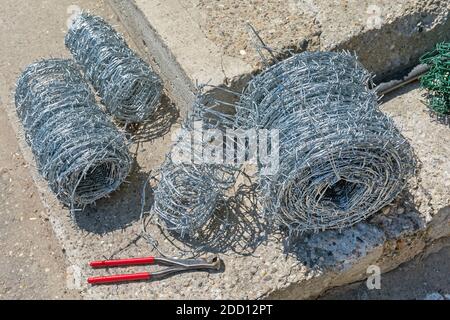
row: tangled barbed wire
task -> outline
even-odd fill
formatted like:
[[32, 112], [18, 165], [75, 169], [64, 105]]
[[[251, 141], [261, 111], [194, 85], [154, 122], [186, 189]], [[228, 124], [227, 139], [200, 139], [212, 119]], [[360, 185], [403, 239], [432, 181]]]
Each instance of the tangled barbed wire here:
[[91, 15], [83, 11], [73, 21], [65, 38], [65, 44], [72, 54], [74, 58], [84, 71], [86, 77], [91, 83], [100, 97], [108, 112], [113, 115], [119, 120], [129, 123], [139, 123], [147, 119], [155, 110], [160, 102], [163, 86], [160, 77], [152, 70], [150, 66], [134, 53], [128, 46], [122, 36], [117, 33], [113, 28], [100, 17]]
[[129, 173], [132, 162], [125, 137], [95, 103], [95, 98], [74, 61], [62, 59], [50, 59], [36, 62], [27, 67], [17, 81], [15, 96], [16, 109], [24, 127], [26, 141], [31, 147], [39, 172], [48, 182], [51, 189], [65, 205], [80, 206], [90, 204], [116, 190]]
[[224, 201], [227, 188], [227, 183], [232, 175], [232, 172], [224, 172], [221, 167], [204, 164], [205, 165], [183, 165], [175, 164], [168, 158], [161, 168], [159, 182], [157, 187], [154, 191], [154, 202], [153, 209], [160, 219], [164, 221], [168, 230], [177, 232], [183, 239], [186, 235], [191, 237], [204, 226], [211, 217], [219, 204]]
[[390, 119], [378, 109], [376, 92], [367, 88], [372, 77], [359, 63], [355, 57], [347, 53], [317, 52], [305, 52], [293, 56], [268, 68], [249, 82], [236, 109], [235, 126], [246, 128], [279, 129], [279, 168], [275, 175], [259, 176], [261, 199], [265, 215], [294, 232], [313, 231], [344, 228], [368, 217], [393, 200], [402, 190], [415, 171], [416, 160], [412, 148]]
[[[220, 121], [210, 121], [199, 112], [199, 106], [203, 104], [203, 97], [199, 95], [192, 112], [183, 123], [177, 139], [163, 164], [158, 171], [159, 177], [159, 182], [154, 192], [154, 202], [152, 210], [165, 223], [167, 230], [174, 231], [183, 238], [187, 236], [192, 237], [204, 227], [210, 219], [219, 205], [225, 201], [227, 192], [235, 183], [239, 168], [239, 165], [205, 161], [206, 156], [203, 151], [206, 144], [222, 145], [223, 141], [216, 141], [203, 136], [205, 130], [211, 129], [222, 130]], [[203, 145], [194, 148], [194, 138]], [[201, 137], [194, 137], [197, 133]], [[200, 124], [199, 128], [196, 124]]]

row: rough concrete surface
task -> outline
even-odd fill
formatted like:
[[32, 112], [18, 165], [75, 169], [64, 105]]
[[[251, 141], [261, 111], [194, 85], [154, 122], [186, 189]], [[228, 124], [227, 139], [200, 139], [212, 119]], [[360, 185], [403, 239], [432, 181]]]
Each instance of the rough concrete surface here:
[[[356, 52], [363, 64], [381, 80], [416, 64], [420, 55], [432, 48], [436, 42], [450, 39], [450, 21], [449, 16], [450, 0], [402, 0], [398, 1], [382, 0], [373, 1], [365, 0], [232, 0], [218, 1], [196, 0], [108, 0], [135, 39], [141, 39], [136, 44], [148, 53], [167, 84], [171, 97], [183, 111], [188, 110], [193, 98], [192, 92], [197, 84], [228, 85], [239, 90], [251, 74], [262, 68], [261, 59], [256, 49], [260, 45], [246, 23], [253, 25], [267, 45], [273, 49], [276, 56], [282, 56], [287, 49], [297, 52], [305, 50], [348, 50]], [[268, 53], [263, 51], [268, 58]]]
[[448, 245], [438, 252], [427, 255], [421, 255], [412, 261], [404, 264], [389, 273], [381, 275], [380, 284], [380, 288], [368, 289], [366, 281], [359, 282], [343, 287], [332, 289], [320, 298], [330, 300], [350, 299], [355, 300], [378, 299], [439, 299], [437, 300], [450, 299], [450, 279], [449, 275], [450, 265], [450, 248]]
[[[160, 164], [170, 147], [171, 134], [178, 126], [176, 107], [166, 99], [158, 115], [158, 122], [147, 127], [148, 137], [132, 147], [136, 154], [135, 167], [127, 182], [109, 198], [98, 201], [97, 205], [71, 216], [68, 209], [61, 206], [42, 179], [37, 174], [30, 151], [23, 138], [23, 131], [18, 121], [10, 95], [21, 69], [37, 58], [68, 55], [63, 46], [63, 39], [69, 1], [24, 3], [21, 12], [16, 12], [17, 1], [7, 0], [0, 15], [2, 36], [5, 44], [0, 50], [1, 75], [2, 129], [2, 144], [7, 146], [2, 152], [2, 207], [2, 222], [1, 253], [6, 256], [12, 251], [0, 276], [1, 298], [40, 297], [67, 297], [80, 295], [84, 298], [131, 298], [144, 299], [167, 298], [302, 298], [315, 297], [332, 287], [364, 279], [368, 264], [378, 264], [384, 273], [417, 255], [434, 242], [438, 248], [446, 244], [445, 238], [449, 235], [450, 200], [446, 191], [450, 171], [448, 167], [450, 128], [432, 121], [420, 101], [420, 92], [414, 87], [404, 90], [403, 94], [393, 98], [384, 105], [383, 109], [392, 116], [412, 143], [423, 165], [418, 178], [398, 200], [372, 219], [340, 232], [334, 231], [304, 236], [287, 247], [278, 234], [268, 236], [250, 210], [236, 217], [238, 222], [220, 245], [213, 247], [211, 251], [219, 252], [224, 261], [222, 272], [208, 274], [203, 272], [184, 274], [158, 282], [89, 287], [84, 281], [88, 276], [117, 272], [117, 270], [91, 270], [86, 266], [89, 261], [101, 258], [137, 256], [157, 253], [140, 237], [141, 225], [139, 220], [141, 188], [150, 171]], [[173, 256], [180, 256], [188, 247], [151, 224], [149, 231], [159, 243], [162, 251]], [[74, 1], [84, 8], [90, 8], [105, 17], [123, 31], [113, 15], [99, 2]], [[23, 262], [22, 256], [31, 254], [24, 276], [15, 277]], [[62, 255], [57, 240], [66, 256], [67, 268], [66, 273]], [[16, 256], [15, 239], [23, 239]], [[30, 284], [33, 276], [35, 285], [20, 288], [21, 283]], [[151, 190], [147, 195], [147, 209], [151, 204]], [[36, 184], [36, 189], [27, 173], [28, 168]], [[47, 220], [53, 228], [54, 236], [49, 231]], [[27, 200], [23, 193], [35, 195]], [[45, 208], [36, 201], [39, 195]], [[5, 115], [9, 116], [9, 126], [5, 120]], [[19, 146], [25, 160], [17, 151]], [[13, 138], [14, 133], [18, 140], [18, 146]]]

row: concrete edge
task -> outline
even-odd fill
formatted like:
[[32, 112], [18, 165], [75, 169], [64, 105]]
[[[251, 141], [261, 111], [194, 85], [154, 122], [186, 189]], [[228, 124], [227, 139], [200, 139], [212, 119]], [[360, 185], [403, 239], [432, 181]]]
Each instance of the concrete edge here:
[[445, 247], [450, 246], [450, 209], [450, 205], [443, 208], [435, 215], [430, 223], [412, 232], [407, 232], [397, 237], [387, 238], [382, 244], [374, 246], [366, 255], [357, 260], [347, 270], [329, 270], [329, 272], [325, 272], [320, 276], [314, 277], [309, 281], [305, 281], [298, 283], [293, 283], [284, 288], [272, 291], [263, 296], [262, 299], [315, 299], [333, 288], [365, 280], [368, 276], [367, 271], [367, 267], [371, 265], [376, 265], [380, 267], [382, 273], [386, 273], [395, 269], [402, 264], [407, 262], [421, 255], [425, 256], [431, 253], [436, 252]]
[[107, 2], [119, 18], [131, 36], [137, 47], [144, 55], [146, 59], [154, 69], [163, 79], [167, 93], [170, 99], [177, 104], [182, 116], [186, 114], [185, 113], [194, 101], [195, 84], [189, 78], [170, 50], [153, 27], [148, 22], [145, 16], [140, 10], [132, 1], [112, 0], [107, 0]]
[[[445, 35], [445, 29], [450, 26], [450, 18], [442, 23], [422, 32], [405, 35], [397, 32], [402, 26], [411, 24], [417, 14], [408, 14], [397, 18], [378, 29], [368, 30], [348, 36], [337, 43], [324, 46], [320, 45], [320, 50], [348, 50], [352, 52], [357, 51], [361, 62], [371, 70], [380, 68], [380, 61], [376, 61], [372, 57], [389, 51], [390, 46], [395, 44], [400, 47], [405, 57], [404, 62], [395, 55], [391, 57], [381, 59], [388, 65], [383, 69], [374, 71], [378, 73], [375, 80], [378, 83], [398, 78], [407, 70], [418, 63], [418, 58], [425, 52], [431, 49], [434, 44], [433, 39], [450, 38], [450, 34]], [[182, 117], [189, 110], [194, 100], [194, 92], [196, 85], [196, 79], [191, 79], [170, 49], [144, 14], [132, 0], [109, 0], [107, 1], [131, 35], [140, 50], [145, 53], [145, 57], [161, 75], [165, 83], [170, 98], [179, 105]], [[223, 85], [235, 91], [240, 92], [255, 73], [261, 70], [254, 70], [249, 73], [245, 73], [229, 78], [225, 78]], [[414, 47], [403, 48], [405, 43], [414, 42]], [[213, 95], [218, 90], [211, 89]], [[423, 49], [418, 50], [418, 46]]]
[[[61, 204], [58, 200], [55, 195], [50, 189], [47, 182], [40, 176], [36, 167], [33, 154], [26, 141], [25, 140], [24, 132], [21, 124], [14, 109], [5, 105], [5, 110], [10, 124], [17, 139], [19, 148], [26, 162], [29, 166], [29, 171], [32, 179], [35, 184], [39, 197], [44, 208], [45, 217], [49, 220], [57, 241], [63, 250], [64, 261], [66, 270], [78, 265], [78, 261], [79, 252], [69, 252], [64, 248], [65, 228], [63, 225], [63, 221], [51, 214], [52, 207], [60, 208]], [[69, 290], [72, 289], [68, 287]]]

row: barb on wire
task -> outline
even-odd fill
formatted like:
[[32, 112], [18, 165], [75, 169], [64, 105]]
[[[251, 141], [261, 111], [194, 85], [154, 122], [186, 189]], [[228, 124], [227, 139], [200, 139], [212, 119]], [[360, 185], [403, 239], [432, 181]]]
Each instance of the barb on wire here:
[[129, 48], [122, 36], [118, 34], [115, 30], [100, 17], [83, 12], [75, 18], [70, 27], [65, 39], [66, 46], [70, 51], [77, 62], [83, 69], [87, 78], [97, 91], [108, 112], [114, 115], [117, 119], [128, 123], [137, 122], [142, 122], [152, 115], [160, 102], [163, 86], [160, 77], [139, 57]]
[[73, 60], [51, 59], [37, 62], [29, 65], [18, 79], [15, 95], [16, 110], [23, 125], [26, 139], [32, 150], [40, 173], [48, 182], [50, 187], [64, 204], [79, 206], [90, 204], [116, 190], [128, 175], [131, 165], [131, 160], [125, 137], [95, 103], [95, 98]]
[[[287, 227], [291, 236], [299, 232], [346, 228], [373, 214], [390, 202], [403, 190], [408, 180], [415, 172], [416, 159], [412, 148], [390, 119], [379, 110], [377, 103], [377, 93], [368, 88], [373, 78], [350, 53], [305, 52], [293, 56], [268, 68], [251, 80], [242, 94], [235, 94], [239, 99], [238, 104], [221, 100], [221, 94], [198, 95], [192, 111], [183, 127], [187, 132], [195, 134], [204, 129], [213, 129], [223, 132], [228, 128], [247, 130], [276, 130], [279, 134], [278, 147], [269, 141], [268, 149], [278, 148], [278, 170], [266, 175], [262, 169], [257, 172], [259, 202], [251, 205], [262, 208], [266, 226], [278, 225]], [[233, 206], [229, 206], [230, 186], [236, 186], [236, 177], [241, 171], [242, 163], [237, 162], [222, 164], [195, 162], [202, 154], [191, 154], [194, 161], [187, 163], [175, 163], [169, 154], [160, 170], [160, 180], [154, 191], [153, 211], [164, 223], [167, 229], [193, 240], [205, 234], [211, 243], [215, 243], [224, 237], [226, 226], [233, 223]], [[230, 146], [228, 140], [220, 139], [217, 143], [226, 149], [251, 148], [249, 144], [232, 141]], [[180, 139], [173, 147], [192, 153], [192, 139]], [[219, 218], [219, 225], [210, 226], [215, 217]], [[259, 153], [258, 161], [259, 169], [263, 166]], [[192, 241], [188, 243], [202, 245], [201, 241]], [[212, 142], [206, 139], [201, 142], [205, 145]], [[201, 119], [201, 127], [195, 125]]]

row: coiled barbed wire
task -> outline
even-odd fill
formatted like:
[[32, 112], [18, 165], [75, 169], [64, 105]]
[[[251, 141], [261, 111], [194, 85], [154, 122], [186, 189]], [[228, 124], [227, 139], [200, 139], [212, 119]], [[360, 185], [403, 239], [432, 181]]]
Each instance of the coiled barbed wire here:
[[393, 200], [405, 186], [409, 177], [415, 172], [415, 157], [411, 147], [389, 118], [378, 110], [376, 93], [367, 88], [372, 76], [357, 62], [355, 57], [347, 53], [317, 52], [305, 52], [293, 56], [272, 66], [253, 78], [248, 84], [237, 107], [235, 123], [237, 127], [279, 130], [279, 168], [274, 175], [260, 176], [261, 199], [265, 215], [296, 232], [344, 228], [368, 217]]
[[[192, 238], [205, 226], [212, 216], [220, 203], [223, 203], [227, 196], [227, 191], [234, 185], [240, 167], [233, 163], [224, 163], [220, 157], [216, 161], [212, 160], [204, 153], [205, 147], [209, 144], [222, 148], [223, 141], [214, 139], [203, 134], [208, 130], [219, 130], [222, 134], [224, 128], [220, 127], [221, 123], [208, 118], [199, 112], [200, 106], [204, 103], [203, 96], [199, 95], [193, 107], [192, 112], [183, 123], [177, 139], [163, 164], [159, 170], [159, 182], [154, 191], [154, 202], [152, 210], [164, 222], [167, 229], [175, 232], [182, 237], [188, 236]], [[194, 146], [199, 142], [198, 149]]]
[[70, 51], [77, 62], [83, 69], [87, 78], [96, 90], [107, 110], [119, 120], [127, 122], [142, 122], [148, 118], [159, 105], [163, 87], [160, 77], [152, 70], [150, 66], [134, 53], [128, 46], [122, 36], [118, 34], [115, 30], [100, 17], [83, 12], [75, 18], [69, 29], [65, 39], [66, 46]]
[[132, 163], [125, 137], [95, 103], [95, 99], [74, 61], [61, 59], [50, 59], [33, 63], [26, 68], [18, 80], [15, 95], [16, 110], [24, 128], [26, 140], [31, 147], [39, 172], [48, 182], [51, 189], [64, 204], [79, 206], [90, 204], [116, 190], [128, 174]]
[[165, 224], [168, 230], [177, 232], [182, 238], [187, 235], [191, 237], [204, 226], [211, 217], [216, 209], [219, 203], [224, 200], [226, 190], [228, 189], [224, 180], [228, 180], [224, 176], [233, 173], [227, 172], [222, 172], [223, 176], [219, 176], [220, 168], [206, 164], [202, 165], [183, 165], [175, 164], [168, 157], [160, 171], [160, 177], [158, 185], [154, 192], [154, 201], [153, 210]]

